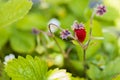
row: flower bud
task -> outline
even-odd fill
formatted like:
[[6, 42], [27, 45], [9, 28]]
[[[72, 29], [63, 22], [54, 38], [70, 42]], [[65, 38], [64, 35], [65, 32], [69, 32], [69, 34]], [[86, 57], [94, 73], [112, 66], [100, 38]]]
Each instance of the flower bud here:
[[67, 39], [68, 37], [68, 35], [69, 37], [71, 33], [67, 30], [63, 30], [60, 34], [60, 37], [63, 39]]
[[58, 28], [56, 27], [60, 27], [60, 23], [59, 20], [55, 19], [57, 18], [53, 18], [48, 22], [48, 26], [50, 24], [55, 24], [50, 26], [52, 27], [50, 27], [50, 28], [53, 33], [56, 31], [57, 31]]
[[38, 29], [34, 28], [32, 28], [32, 33], [36, 35], [38, 35], [40, 32]]
[[101, 5], [97, 5], [96, 10], [96, 14], [100, 16], [104, 15], [106, 12], [106, 7], [104, 5], [100, 4]]

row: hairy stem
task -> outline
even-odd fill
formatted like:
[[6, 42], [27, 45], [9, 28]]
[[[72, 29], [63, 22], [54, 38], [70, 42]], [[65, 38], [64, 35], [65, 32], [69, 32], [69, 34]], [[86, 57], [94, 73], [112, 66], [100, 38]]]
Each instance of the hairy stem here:
[[[50, 25], [53, 25], [57, 27], [58, 26], [54, 24], [50, 24], [48, 25], [49, 29], [49, 30], [53, 38], [57, 45], [64, 57], [66, 57], [65, 52], [61, 47], [56, 39], [54, 34], [52, 32], [50, 27], [52, 26]], [[58, 29], [63, 30], [61, 28]]]
[[83, 49], [83, 60], [84, 72], [84, 77], [86, 78], [87, 77], [86, 72], [87, 68], [86, 57], [86, 49]]
[[40, 39], [39, 35], [36, 35], [36, 38], [37, 46], [40, 46]]
[[90, 30], [89, 35], [89, 39], [86, 45], [85, 44], [86, 48], [88, 48], [89, 45], [91, 40], [92, 34], [93, 21], [94, 15], [95, 15], [95, 11], [94, 10], [90, 19]]
[[87, 78], [87, 77], [86, 73], [87, 69], [86, 56], [86, 51], [91, 41], [92, 37], [92, 30], [93, 24], [93, 20], [95, 13], [95, 11], [93, 11], [93, 12], [90, 19], [90, 26], [89, 39], [86, 45], [84, 45], [83, 50], [83, 59], [84, 71], [84, 77]]

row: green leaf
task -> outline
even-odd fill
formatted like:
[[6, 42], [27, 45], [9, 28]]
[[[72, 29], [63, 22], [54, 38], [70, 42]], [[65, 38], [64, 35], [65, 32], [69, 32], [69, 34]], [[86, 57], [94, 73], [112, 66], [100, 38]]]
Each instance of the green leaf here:
[[99, 68], [94, 65], [90, 64], [90, 66], [88, 67], [90, 67], [88, 71], [87, 70], [87, 74], [91, 80], [104, 80], [102, 79], [101, 79], [101, 75], [102, 73]]
[[104, 80], [110, 80], [115, 76], [120, 73], [120, 67], [119, 69], [120, 64], [119, 61], [120, 63], [120, 58], [115, 59], [114, 61], [112, 61], [106, 65], [105, 70], [103, 72], [103, 76]]
[[0, 48], [2, 48], [8, 40], [8, 39], [10, 35], [10, 32], [6, 29], [8, 28], [5, 28], [1, 27], [0, 30]]
[[[112, 80], [112, 78], [113, 78], [120, 73], [120, 67], [119, 69], [120, 63], [119, 64], [120, 60], [120, 59], [118, 56], [118, 58], [113, 61], [112, 61], [105, 65], [105, 67], [101, 72], [100, 70], [97, 66], [90, 64], [90, 67], [88, 71], [87, 72], [88, 76], [93, 80]], [[114, 79], [116, 80], [116, 78]], [[119, 79], [118, 78], [118, 80], [119, 80]]]
[[46, 61], [41, 60], [39, 57], [35, 57], [34, 59], [30, 56], [28, 54], [26, 58], [24, 58], [20, 56], [19, 55], [18, 59], [15, 59], [9, 62], [8, 63], [5, 67], [5, 71], [7, 72], [8, 76], [9, 76], [13, 79], [11, 80], [46, 80], [47, 65], [45, 62]]
[[35, 46], [35, 43], [34, 36], [30, 33], [22, 31], [13, 30], [13, 34], [10, 39], [10, 44], [13, 50], [19, 53], [30, 53], [34, 50]]
[[8, 1], [1, 3], [0, 8], [0, 26], [3, 27], [1, 26], [6, 26], [20, 19], [25, 15], [27, 14], [30, 9], [32, 5], [32, 1], [30, 0], [8, 0]]
[[116, 76], [111, 80], [120, 80], [120, 75], [116, 75], [118, 76]]
[[119, 54], [118, 50], [119, 52], [118, 42], [116, 41], [118, 38], [116, 34], [112, 34], [111, 32], [115, 30], [111, 29], [113, 30], [109, 30], [108, 28], [105, 30], [108, 31], [107, 30], [110, 32], [107, 32], [105, 32], [104, 35], [105, 38], [104, 39], [103, 45], [104, 49], [105, 50], [107, 54], [109, 59], [113, 59], [117, 57]]
[[41, 29], [45, 29], [47, 24], [46, 22], [47, 22], [46, 18], [42, 15], [40, 14], [32, 13], [27, 15], [22, 19], [20, 20], [15, 23], [16, 27], [17, 28], [21, 30], [26, 30], [29, 31], [27, 30], [31, 31], [33, 27], [36, 27]]

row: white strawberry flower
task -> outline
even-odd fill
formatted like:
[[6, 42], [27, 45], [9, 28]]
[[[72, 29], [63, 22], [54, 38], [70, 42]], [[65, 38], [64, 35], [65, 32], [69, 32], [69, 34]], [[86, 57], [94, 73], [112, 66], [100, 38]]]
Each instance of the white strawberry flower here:
[[60, 69], [60, 71], [57, 67], [57, 69], [51, 70], [48, 72], [48, 76], [47, 80], [71, 80], [71, 74], [66, 72], [66, 70], [64, 69]]
[[10, 54], [6, 56], [5, 55], [4, 62], [3, 62], [6, 66], [7, 64], [7, 63], [15, 58], [15, 55], [14, 54]]

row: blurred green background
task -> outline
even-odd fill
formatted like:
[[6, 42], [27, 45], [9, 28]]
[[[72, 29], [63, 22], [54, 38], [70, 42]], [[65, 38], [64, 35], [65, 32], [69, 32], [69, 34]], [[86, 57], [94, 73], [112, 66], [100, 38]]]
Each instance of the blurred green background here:
[[[15, 9], [14, 6], [17, 3], [8, 3], [12, 5], [9, 5], [10, 9], [4, 10], [2, 10], [5, 5], [4, 5], [7, 1], [8, 0], [3, 1], [1, 0], [0, 3], [0, 35], [0, 59], [3, 63], [5, 56], [12, 53], [13, 54], [17, 57], [18, 55], [25, 56], [27, 55], [38, 56], [45, 59], [47, 61], [49, 68], [53, 68], [58, 67], [67, 69], [67, 71], [71, 72], [74, 76], [83, 77], [83, 65], [82, 67], [83, 54], [81, 49], [79, 45], [74, 45], [71, 41], [67, 40], [63, 40], [60, 38], [59, 31], [55, 32], [55, 33], [57, 40], [62, 48], [66, 53], [68, 50], [68, 59], [64, 58], [52, 37], [47, 34], [49, 32], [48, 29], [48, 24], [51, 19], [56, 19], [60, 22], [60, 27], [70, 30], [73, 33], [71, 26], [75, 20], [77, 20], [84, 23], [87, 31], [88, 31], [89, 27], [89, 22], [93, 9], [96, 5], [97, 4], [105, 4], [106, 8], [107, 8], [107, 12], [105, 15], [101, 16], [95, 16], [93, 23], [93, 36], [98, 37], [104, 37], [104, 39], [102, 40], [93, 40], [90, 45], [87, 51], [87, 60], [89, 67], [88, 71], [87, 72], [88, 77], [92, 80], [108, 80], [115, 76], [115, 75], [120, 74], [120, 67], [119, 69], [120, 63], [120, 9], [119, 4], [120, 6], [120, 0], [33, 0], [33, 5], [31, 10], [29, 6], [32, 4], [22, 6], [18, 5]], [[34, 28], [44, 31], [46, 33], [41, 33], [38, 35], [34, 35], [32, 32], [33, 27]], [[16, 2], [20, 4], [26, 3], [21, 1], [21, 2]], [[29, 13], [27, 10], [29, 10], [30, 9]], [[19, 13], [16, 12], [19, 11]]]

